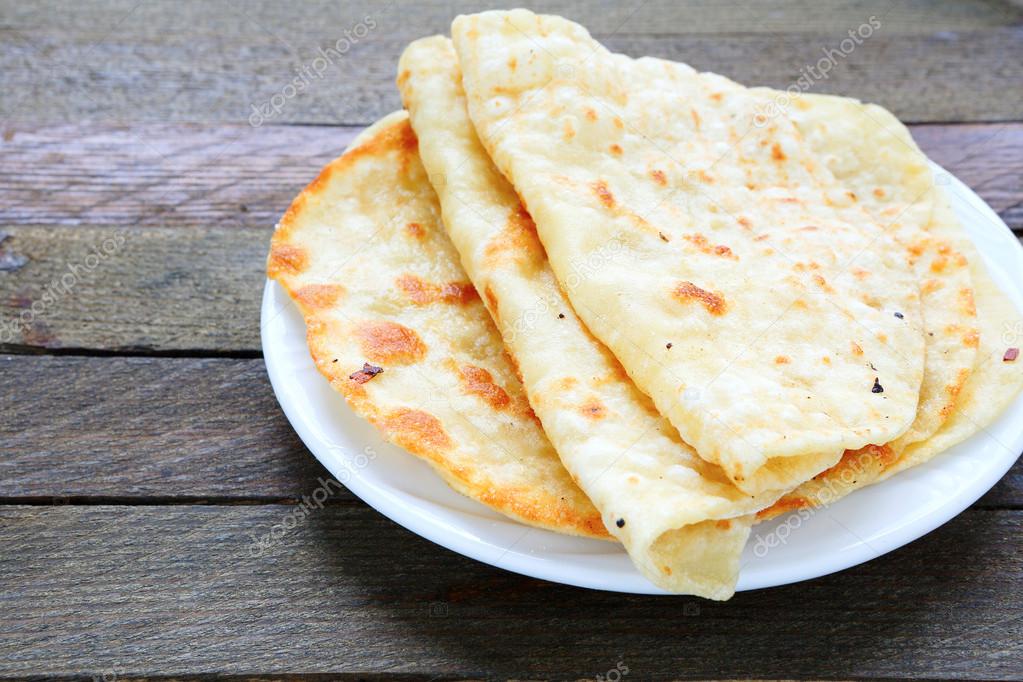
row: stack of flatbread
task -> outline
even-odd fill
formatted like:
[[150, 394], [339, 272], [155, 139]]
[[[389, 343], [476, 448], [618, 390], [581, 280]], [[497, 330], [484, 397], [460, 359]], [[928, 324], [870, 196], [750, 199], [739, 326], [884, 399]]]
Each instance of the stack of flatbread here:
[[518, 10], [457, 17], [449, 37], [428, 37], [407, 46], [396, 77], [405, 108], [368, 128], [295, 199], [274, 234], [267, 269], [299, 305], [307, 322], [309, 348], [319, 369], [356, 410], [396, 443], [428, 461], [454, 489], [527, 524], [561, 532], [619, 541], [648, 580], [670, 591], [726, 599], [734, 593], [741, 553], [754, 523], [786, 511], [821, 505], [929, 459], [991, 423], [1023, 387], [1023, 365], [1002, 340], [1002, 330], [1021, 316], [989, 276], [908, 130], [886, 110], [851, 99], [750, 88], [680, 63], [613, 54], [568, 20]]

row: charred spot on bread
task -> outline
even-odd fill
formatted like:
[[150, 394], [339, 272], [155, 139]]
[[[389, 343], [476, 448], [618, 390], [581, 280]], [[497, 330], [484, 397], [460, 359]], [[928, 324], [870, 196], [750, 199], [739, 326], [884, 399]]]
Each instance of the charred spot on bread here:
[[354, 333], [365, 356], [374, 361], [386, 364], [411, 364], [421, 359], [426, 355], [427, 347], [416, 331], [397, 323], [387, 320], [366, 322], [359, 325], [354, 329]]
[[720, 294], [708, 291], [688, 281], [684, 281], [676, 285], [672, 293], [675, 299], [683, 303], [696, 302], [702, 305], [710, 314], [718, 316], [723, 315], [727, 309], [727, 304], [724, 298]]
[[396, 284], [401, 291], [414, 303], [418, 305], [426, 305], [439, 302], [464, 305], [478, 298], [477, 292], [471, 283], [454, 281], [438, 284], [426, 282], [417, 276], [406, 272], [397, 279]]
[[363, 368], [349, 375], [349, 378], [359, 384], [363, 384], [369, 381], [385, 370], [381, 367], [372, 365], [368, 362], [363, 364]]
[[466, 392], [478, 397], [496, 410], [506, 409], [510, 405], [511, 400], [506, 391], [500, 386], [496, 384], [491, 373], [486, 369], [473, 365], [465, 365], [459, 368], [459, 376], [461, 385]]

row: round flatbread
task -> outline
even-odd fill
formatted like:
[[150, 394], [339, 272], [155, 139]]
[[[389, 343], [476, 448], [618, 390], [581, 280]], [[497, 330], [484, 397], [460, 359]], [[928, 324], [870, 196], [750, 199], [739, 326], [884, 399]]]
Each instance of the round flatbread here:
[[267, 267], [268, 275], [284, 287], [306, 319], [309, 349], [318, 369], [356, 412], [378, 427], [389, 440], [427, 461], [454, 489], [524, 523], [565, 533], [602, 538], [609, 537], [599, 514], [565, 470], [530, 409], [525, 393], [488, 313], [461, 267], [441, 224], [438, 203], [419, 158], [416, 138], [403, 111], [390, 115], [365, 131], [341, 157], [330, 163], [292, 203], [273, 236]]

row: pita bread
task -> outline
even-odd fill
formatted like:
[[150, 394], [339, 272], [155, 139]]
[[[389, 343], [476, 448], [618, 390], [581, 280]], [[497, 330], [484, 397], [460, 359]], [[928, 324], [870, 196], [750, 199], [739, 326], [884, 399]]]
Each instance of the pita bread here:
[[[452, 28], [472, 120], [487, 150], [531, 213], [555, 274], [583, 323], [619, 358], [629, 375], [704, 459], [721, 465], [734, 483], [748, 493], [791, 487], [836, 464], [845, 450], [895, 440], [914, 422], [923, 371], [923, 336], [918, 287], [912, 270], [886, 233], [859, 208], [852, 210], [845, 189], [820, 165], [787, 117], [757, 127], [753, 118], [765, 95], [680, 64], [611, 54], [570, 21], [517, 10], [458, 17]], [[868, 279], [854, 277], [856, 269], [870, 272]]]
[[331, 163], [292, 203], [273, 236], [267, 268], [269, 276], [283, 286], [305, 316], [310, 351], [317, 367], [356, 412], [374, 424], [391, 441], [427, 461], [456, 490], [526, 524], [578, 535], [609, 538], [597, 511], [570, 478], [535, 419], [487, 311], [458, 264], [457, 255], [441, 228], [438, 203], [417, 155], [417, 141], [403, 111], [372, 125], [341, 157]]
[[446, 228], [469, 276], [487, 304], [520, 371], [532, 405], [567, 469], [602, 513], [605, 525], [623, 544], [640, 571], [655, 584], [669, 590], [724, 600], [733, 594], [742, 550], [753, 520], [749, 515], [774, 501], [779, 494], [752, 497], [738, 490], [718, 467], [701, 460], [629, 379], [611, 353], [590, 335], [559, 288], [530, 219], [513, 190], [487, 156], [468, 117], [457, 58], [449, 39], [438, 36], [413, 42], [400, 57], [398, 84], [419, 140], [421, 159], [438, 193]]

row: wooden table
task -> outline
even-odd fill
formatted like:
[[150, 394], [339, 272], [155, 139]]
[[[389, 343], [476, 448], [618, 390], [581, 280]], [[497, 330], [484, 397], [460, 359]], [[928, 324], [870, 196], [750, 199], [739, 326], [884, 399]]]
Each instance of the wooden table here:
[[[451, 18], [476, 3], [23, 2], [0, 2], [0, 385], [0, 676], [124, 679], [140, 676], [322, 674], [363, 678], [556, 677], [645, 679], [652, 677], [1023, 678], [1023, 468], [1019, 465], [971, 509], [921, 540], [866, 565], [798, 585], [740, 594], [728, 603], [618, 595], [571, 588], [514, 575], [456, 555], [402, 529], [345, 491], [263, 554], [254, 557], [251, 540], [281, 520], [328, 475], [299, 442], [274, 400], [261, 359], [258, 314], [265, 252], [273, 225], [294, 194], [365, 125], [400, 105], [392, 80], [399, 51], [411, 38], [447, 30]], [[1016, 231], [1023, 226], [1023, 10], [1018, 2], [789, 1], [768, 4], [641, 2], [544, 2], [541, 7], [581, 21], [615, 50], [680, 59], [748, 83], [784, 87], [873, 16], [881, 26], [812, 88], [880, 102], [908, 122], [924, 151], [978, 191]], [[286, 86], [330, 46], [340, 53], [294, 97]], [[260, 120], [252, 113], [273, 100], [281, 110]]]

